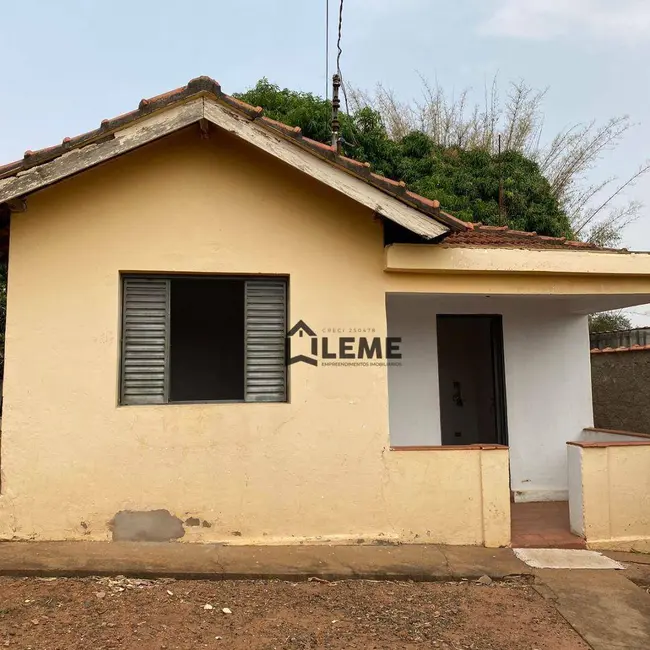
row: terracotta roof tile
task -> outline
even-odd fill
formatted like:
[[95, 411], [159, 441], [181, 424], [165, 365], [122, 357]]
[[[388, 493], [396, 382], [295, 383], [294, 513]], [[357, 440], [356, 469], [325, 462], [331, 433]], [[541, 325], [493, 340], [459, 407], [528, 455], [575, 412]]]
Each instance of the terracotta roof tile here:
[[624, 352], [646, 351], [650, 351], [650, 345], [641, 345], [635, 344], [628, 347], [621, 347], [613, 348], [609, 347], [601, 349], [597, 348], [591, 348], [591, 354], [615, 353]]
[[[233, 106], [241, 108], [246, 110], [255, 112], [261, 116], [263, 113], [263, 108], [259, 106], [254, 106], [250, 104], [232, 96], [227, 96], [223, 96], [228, 98], [228, 103]], [[293, 128], [283, 123], [278, 122], [269, 118], [264, 118], [279, 125], [288, 128]]]
[[[396, 187], [405, 187], [405, 183], [397, 181], [396, 180], [381, 176], [371, 171], [371, 177], [375, 179], [383, 182], [388, 183]], [[409, 192], [406, 193], [409, 194]]]
[[155, 102], [159, 102], [170, 98], [181, 93], [185, 90], [184, 86], [175, 89], [155, 96], [150, 98], [145, 98], [141, 100], [139, 107], [141, 109], [150, 104]]
[[335, 148], [332, 146], [303, 136], [302, 141], [306, 144], [312, 147], [330, 152], [335, 154], [336, 152]]
[[19, 171], [22, 165], [22, 160], [5, 164], [0, 166], [0, 177], [9, 176]]
[[[106, 118], [101, 121], [100, 126], [105, 127], [115, 122], [120, 121], [137, 118], [140, 114], [141, 109], [136, 109], [131, 111], [123, 113], [119, 115], [112, 118]], [[145, 104], [146, 107], [150, 104]]]
[[268, 126], [273, 127], [282, 131], [288, 133], [295, 135], [300, 135], [302, 132], [300, 127], [292, 127], [281, 122], [272, 119], [262, 115], [263, 109], [260, 107], [254, 107], [259, 110], [261, 116], [259, 119], [260, 122]]
[[443, 246], [497, 247], [533, 249], [563, 249], [614, 250], [600, 248], [592, 244], [551, 237], [510, 229], [506, 226], [493, 226], [464, 222], [441, 210], [439, 201], [419, 195], [407, 189], [404, 182], [384, 177], [370, 171], [368, 164], [338, 154], [334, 147], [303, 136], [299, 127], [293, 127], [264, 116], [262, 108], [253, 106], [222, 92], [219, 83], [209, 77], [203, 76], [190, 80], [187, 85], [140, 101], [137, 109], [110, 119], [102, 120], [100, 128], [71, 138], [67, 136], [60, 145], [32, 151], [28, 149], [23, 159], [0, 166], [0, 179], [16, 175], [22, 171], [51, 161], [74, 148], [81, 147], [106, 137], [113, 131], [152, 112], [200, 94], [208, 94], [264, 127], [292, 140], [306, 150], [400, 200], [449, 227], [452, 231], [435, 242]]
[[[485, 225], [479, 224], [480, 228], [484, 231], [506, 231], [508, 230], [508, 226], [504, 225], [505, 226], [499, 226]], [[519, 231], [512, 231], [514, 233]]]
[[[417, 201], [420, 201], [436, 209], [440, 209], [440, 205], [439, 201], [430, 199], [416, 194], [407, 189], [406, 194], [408, 197]], [[396, 181], [391, 181], [394, 182]]]
[[450, 247], [480, 247], [513, 248], [537, 250], [574, 250], [578, 249], [615, 252], [627, 252], [626, 250], [606, 249], [590, 243], [572, 241], [562, 237], [554, 237], [539, 235], [534, 232], [527, 232], [510, 229], [506, 226], [490, 226], [479, 224], [471, 224], [471, 228], [467, 231], [455, 232], [441, 238], [440, 245]]
[[587, 242], [578, 241], [574, 240], [566, 240], [565, 243], [566, 245], [575, 247], [590, 248], [598, 247], [594, 245]]
[[21, 171], [53, 160], [74, 148], [84, 146], [108, 135], [115, 130], [154, 111], [162, 109], [175, 102], [186, 100], [192, 96], [207, 93], [236, 110], [244, 113], [251, 119], [257, 121], [263, 126], [291, 139], [312, 153], [341, 168], [400, 200], [407, 203], [427, 215], [447, 225], [453, 230], [465, 230], [471, 228], [468, 224], [440, 211], [440, 206], [438, 202], [405, 190], [405, 184], [370, 172], [368, 165], [338, 154], [334, 147], [302, 136], [301, 130], [263, 116], [263, 109], [252, 106], [236, 98], [222, 93], [219, 83], [209, 77], [204, 76], [193, 79], [186, 85], [150, 98], [145, 98], [141, 100], [137, 109], [103, 121], [98, 129], [70, 138], [65, 138], [62, 144], [42, 149], [27, 152], [22, 160], [16, 161], [0, 167], [0, 179], [15, 175]]
[[364, 168], [368, 170], [370, 169], [370, 164], [366, 162], [366, 163], [358, 161], [354, 159], [341, 155], [339, 156], [342, 161], [355, 167]]

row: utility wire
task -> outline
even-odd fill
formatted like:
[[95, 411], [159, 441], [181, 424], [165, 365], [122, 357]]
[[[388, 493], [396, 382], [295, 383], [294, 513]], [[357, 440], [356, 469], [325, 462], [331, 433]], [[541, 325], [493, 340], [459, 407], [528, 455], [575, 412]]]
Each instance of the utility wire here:
[[341, 43], [342, 30], [342, 26], [343, 10], [344, 0], [340, 0], [338, 30], [337, 48], [338, 52], [336, 61], [338, 74], [341, 76], [340, 65], [340, 60], [342, 52]]
[[346, 114], [349, 116], [349, 109], [345, 82], [341, 72], [340, 61], [342, 53], [341, 43], [342, 31], [344, 0], [340, 0], [338, 28], [337, 50], [338, 50], [336, 62], [337, 66], [337, 72], [340, 78], [343, 92], [346, 110]]
[[326, 101], [330, 100], [329, 99], [329, 87], [330, 83], [329, 74], [329, 0], [326, 0], [325, 21], [326, 22], [325, 29], [325, 85], [326, 89], [325, 96]]
[[[352, 121], [350, 117], [348, 98], [345, 80], [342, 74], [340, 63], [342, 52], [341, 44], [343, 16], [344, 0], [340, 0], [339, 13], [337, 47], [337, 57], [336, 62], [337, 70], [341, 83], [345, 105], [345, 109], [349, 124], [352, 125]], [[354, 129], [350, 128], [353, 142], [347, 144], [351, 144], [354, 147], [359, 146], [354, 136]]]

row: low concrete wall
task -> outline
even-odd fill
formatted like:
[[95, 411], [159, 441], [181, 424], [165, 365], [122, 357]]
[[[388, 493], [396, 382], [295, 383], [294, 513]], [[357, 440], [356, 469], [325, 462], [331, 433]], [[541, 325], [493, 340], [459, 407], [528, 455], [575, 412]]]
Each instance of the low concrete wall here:
[[391, 481], [386, 487], [386, 499], [393, 528], [402, 529], [401, 539], [409, 539], [409, 531], [426, 530], [426, 538], [408, 540], [432, 543], [468, 544], [490, 547], [508, 546], [510, 542], [510, 511], [509, 456], [507, 447], [483, 445], [467, 446], [392, 448], [388, 459]]
[[[33, 506], [20, 516], [24, 529], [14, 526], [11, 495], [0, 495], [0, 540], [168, 541], [214, 543], [233, 545], [352, 544], [439, 544], [502, 547], [510, 544], [509, 456], [507, 447], [476, 445], [470, 446], [407, 448], [360, 449], [353, 458], [349, 450], [343, 449], [337, 463], [322, 469], [320, 476], [314, 476], [312, 485], [306, 482], [317, 471], [318, 457], [314, 456], [301, 485], [281, 470], [266, 469], [259, 474], [261, 483], [248, 487], [234, 483], [235, 472], [225, 477], [223, 488], [230, 497], [224, 500], [218, 492], [205, 496], [220, 505], [219, 514], [205, 517], [202, 510], [186, 511], [182, 504], [188, 498], [182, 487], [171, 491], [166, 503], [155, 503], [153, 508], [143, 508], [139, 499], [123, 500], [116, 482], [115, 494], [104, 495], [92, 515], [82, 514], [83, 503], [67, 502], [65, 508], [53, 509], [48, 528], [38, 528], [37, 520], [46, 516], [42, 508]], [[83, 516], [83, 526], [77, 528], [70, 525]]]
[[595, 426], [601, 428], [633, 431], [650, 434], [650, 349], [625, 348], [621, 350], [591, 351], [592, 388]]
[[572, 531], [586, 538], [588, 548], [631, 551], [650, 552], [650, 440], [641, 441], [591, 442], [568, 442], [569, 485], [570, 489], [569, 502]]

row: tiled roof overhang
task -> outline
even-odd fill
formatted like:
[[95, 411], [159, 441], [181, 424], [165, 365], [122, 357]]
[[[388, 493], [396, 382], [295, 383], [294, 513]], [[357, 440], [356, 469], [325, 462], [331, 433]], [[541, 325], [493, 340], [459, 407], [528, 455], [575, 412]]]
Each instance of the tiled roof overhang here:
[[[225, 128], [278, 156], [277, 140], [295, 145], [294, 150], [298, 150], [328, 164], [337, 179], [332, 178], [329, 184], [372, 208], [379, 214], [397, 223], [426, 240], [439, 237], [450, 231], [463, 231], [471, 226], [442, 211], [438, 202], [408, 191], [405, 184], [374, 174], [367, 165], [341, 155], [332, 147], [303, 136], [299, 128], [291, 127], [265, 117], [261, 108], [252, 106], [222, 92], [219, 83], [208, 77], [197, 77], [181, 88], [141, 101], [138, 109], [101, 122], [100, 128], [71, 138], [65, 138], [59, 145], [34, 151], [26, 151], [23, 159], [0, 167], [0, 204], [22, 198], [37, 190], [194, 123], [204, 120]], [[305, 168], [304, 161], [291, 160], [285, 149], [284, 160], [314, 176], [314, 165]], [[350, 181], [340, 181], [346, 175], [364, 183], [366, 190], [357, 184], [353, 192]], [[275, 141], [258, 137], [261, 130], [276, 137]], [[319, 181], [326, 177], [321, 168]]]

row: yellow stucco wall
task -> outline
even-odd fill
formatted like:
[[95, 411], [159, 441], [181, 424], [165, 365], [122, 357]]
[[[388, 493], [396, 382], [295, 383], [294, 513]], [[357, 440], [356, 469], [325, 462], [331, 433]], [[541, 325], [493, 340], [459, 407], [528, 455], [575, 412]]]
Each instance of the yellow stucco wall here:
[[582, 494], [585, 537], [589, 548], [650, 552], [650, 445], [630, 443], [607, 446], [586, 446], [581, 448]]
[[290, 367], [290, 404], [212, 404], [117, 407], [121, 271], [288, 274], [290, 278], [290, 322], [301, 318], [318, 330], [330, 327], [372, 327], [382, 337], [386, 330], [382, 229], [370, 211], [222, 132], [205, 142], [194, 128], [30, 196], [28, 210], [12, 220], [1, 472], [0, 537], [26, 539], [110, 539], [108, 523], [118, 511], [166, 509], [180, 518], [197, 517], [210, 526], [188, 527], [183, 541], [222, 541], [236, 543], [283, 543], [310, 540], [355, 541], [381, 539], [438, 543], [503, 545], [509, 542], [508, 450], [452, 450], [395, 452], [389, 450], [386, 368]]

